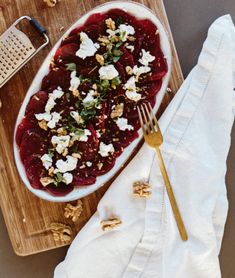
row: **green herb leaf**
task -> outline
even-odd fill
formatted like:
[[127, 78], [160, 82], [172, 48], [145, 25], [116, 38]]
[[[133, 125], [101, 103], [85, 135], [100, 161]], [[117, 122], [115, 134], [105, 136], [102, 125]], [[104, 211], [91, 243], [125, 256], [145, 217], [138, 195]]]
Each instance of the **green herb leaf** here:
[[54, 183], [57, 187], [59, 184], [59, 183], [64, 182], [64, 179], [62, 173], [59, 173], [59, 172], [55, 174], [54, 179]]
[[116, 62], [122, 57], [118, 56], [113, 56], [113, 62], [117, 63]]
[[110, 84], [108, 80], [99, 80], [101, 81], [97, 84], [98, 90], [100, 93], [105, 93], [109, 90], [110, 86]]
[[48, 154], [52, 159], [54, 155], [54, 149], [53, 148], [49, 148], [48, 150]]
[[85, 77], [82, 75], [79, 76], [79, 77], [81, 84], [85, 83], [86, 82], [91, 83], [91, 80], [90, 79]]
[[123, 41], [125, 37], [126, 33], [125, 30], [124, 32], [120, 32], [120, 33], [119, 37], [121, 41]]
[[67, 64], [66, 65], [66, 70], [72, 71], [76, 71], [76, 64], [74, 63], [69, 63]]
[[66, 93], [65, 96], [68, 102], [70, 101], [70, 93]]
[[116, 48], [118, 48], [124, 43], [121, 41], [116, 44]]
[[80, 114], [80, 115], [83, 119], [87, 120], [96, 114], [95, 107], [92, 109], [83, 109]]
[[123, 17], [119, 16], [118, 16], [115, 23], [117, 27], [121, 24], [125, 23], [124, 22], [124, 21]]
[[115, 56], [119, 56], [123, 55], [123, 52], [119, 49], [114, 49], [113, 52], [114, 57]]
[[121, 84], [121, 81], [118, 75], [117, 77], [113, 78], [111, 82], [111, 84], [117, 86]]

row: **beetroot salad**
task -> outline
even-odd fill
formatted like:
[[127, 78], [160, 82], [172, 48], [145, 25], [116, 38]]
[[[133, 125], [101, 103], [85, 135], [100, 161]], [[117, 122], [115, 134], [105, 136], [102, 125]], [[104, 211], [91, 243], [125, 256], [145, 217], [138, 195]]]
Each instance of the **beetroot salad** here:
[[83, 26], [79, 26], [63, 39], [50, 64], [49, 72], [42, 80], [41, 89], [32, 96], [26, 108], [25, 115], [18, 127], [16, 133], [16, 141], [19, 148], [19, 153], [29, 181], [33, 188], [44, 190], [55, 196], [64, 196], [78, 186], [87, 186], [95, 183], [97, 177], [106, 173], [114, 166], [116, 159], [131, 142], [138, 137], [138, 130], [140, 126], [136, 106], [141, 103], [148, 102], [154, 107], [156, 96], [161, 87], [162, 79], [167, 72], [167, 63], [160, 46], [159, 30], [149, 19], [138, 19], [130, 14], [118, 9], [113, 9], [103, 14], [97, 13], [90, 16]]

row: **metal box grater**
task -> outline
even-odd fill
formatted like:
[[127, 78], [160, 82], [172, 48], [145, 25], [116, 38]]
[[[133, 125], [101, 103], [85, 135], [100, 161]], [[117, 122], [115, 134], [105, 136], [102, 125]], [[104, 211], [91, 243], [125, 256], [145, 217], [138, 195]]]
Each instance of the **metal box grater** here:
[[[22, 16], [11, 25], [0, 37], [0, 88], [24, 65], [35, 55], [44, 47], [49, 43], [49, 39], [46, 34], [46, 30], [33, 18], [28, 16]], [[40, 34], [44, 36], [46, 42], [36, 49], [31, 42], [27, 35], [15, 26], [20, 23], [23, 19], [27, 19], [37, 30]]]

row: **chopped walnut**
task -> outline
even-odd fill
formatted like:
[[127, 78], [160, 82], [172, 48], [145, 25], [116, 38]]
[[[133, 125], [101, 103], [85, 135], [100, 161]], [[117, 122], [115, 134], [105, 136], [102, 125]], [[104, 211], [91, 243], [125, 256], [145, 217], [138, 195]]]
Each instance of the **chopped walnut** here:
[[137, 39], [133, 36], [129, 36], [126, 38], [130, 41], [135, 41]]
[[151, 187], [148, 183], [140, 181], [136, 182], [134, 182], [133, 187], [133, 192], [134, 196], [140, 197], [144, 197], [145, 198], [150, 196], [152, 192], [151, 191]]
[[38, 122], [39, 127], [44, 130], [47, 130], [48, 129], [47, 122], [44, 120], [42, 120]]
[[56, 0], [42, 0], [48, 5], [46, 6], [53, 7], [57, 4], [58, 1]]
[[80, 159], [81, 158], [81, 154], [79, 153], [72, 153], [72, 157]]
[[57, 129], [57, 133], [60, 135], [67, 135], [67, 131], [62, 127], [61, 127]]
[[160, 33], [158, 29], [157, 29], [155, 33], [155, 35], [158, 35]]
[[76, 205], [74, 206], [71, 204], [67, 204], [64, 210], [65, 210], [64, 215], [67, 218], [71, 218], [73, 222], [76, 222], [80, 216], [83, 210], [82, 203], [82, 201], [80, 200], [78, 200]]
[[126, 66], [125, 69], [128, 75], [132, 75], [133, 73], [133, 71], [131, 67], [130, 66]]
[[48, 172], [49, 176], [53, 176], [54, 174], [54, 169], [55, 171], [54, 167], [50, 167], [48, 170]]
[[54, 179], [50, 177], [44, 177], [40, 178], [40, 180], [41, 184], [45, 187], [49, 184], [53, 183], [54, 181]]
[[109, 38], [108, 40], [107, 36], [101, 36], [103, 37], [99, 37], [98, 40], [99, 41], [104, 44], [104, 45], [109, 43]]
[[114, 118], [122, 116], [124, 108], [124, 104], [122, 103], [118, 104], [117, 104], [112, 111], [110, 116], [112, 117], [110, 118]]
[[101, 222], [101, 227], [103, 231], [108, 231], [113, 229], [123, 223], [122, 222], [118, 217], [112, 217], [106, 220], [101, 221], [100, 224]]
[[95, 57], [97, 61], [101, 66], [104, 65], [104, 57], [102, 55], [98, 54], [96, 54]]
[[101, 170], [103, 166], [103, 162], [102, 164], [101, 162], [97, 164], [98, 169]]
[[97, 88], [97, 84], [95, 82], [92, 86], [92, 90], [93, 88], [95, 91], [99, 88]]
[[72, 231], [71, 227], [67, 225], [60, 223], [51, 223], [50, 228], [51, 232], [53, 233], [53, 237], [56, 242], [69, 242], [71, 241]]
[[172, 92], [171, 88], [168, 87], [167, 90], [167, 92], [171, 93]]
[[65, 158], [68, 154], [68, 148], [65, 148], [62, 154]]
[[72, 93], [74, 97], [79, 97], [80, 95], [79, 91], [76, 89], [77, 90], [73, 90]]
[[108, 28], [114, 31], [116, 29], [115, 22], [110, 18], [106, 19], [105, 21], [107, 28]]
[[74, 141], [72, 137], [69, 142], [69, 147], [72, 147], [73, 146], [75, 141]]

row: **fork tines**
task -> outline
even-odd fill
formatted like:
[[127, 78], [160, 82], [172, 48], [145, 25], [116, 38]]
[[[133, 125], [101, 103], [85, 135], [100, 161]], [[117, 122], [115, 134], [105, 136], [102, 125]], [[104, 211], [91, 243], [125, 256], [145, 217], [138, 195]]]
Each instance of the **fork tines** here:
[[155, 132], [160, 130], [158, 124], [157, 119], [149, 102], [148, 104], [145, 103], [138, 106], [137, 106], [137, 108], [138, 112], [141, 126], [143, 131], [143, 133], [148, 133]]

